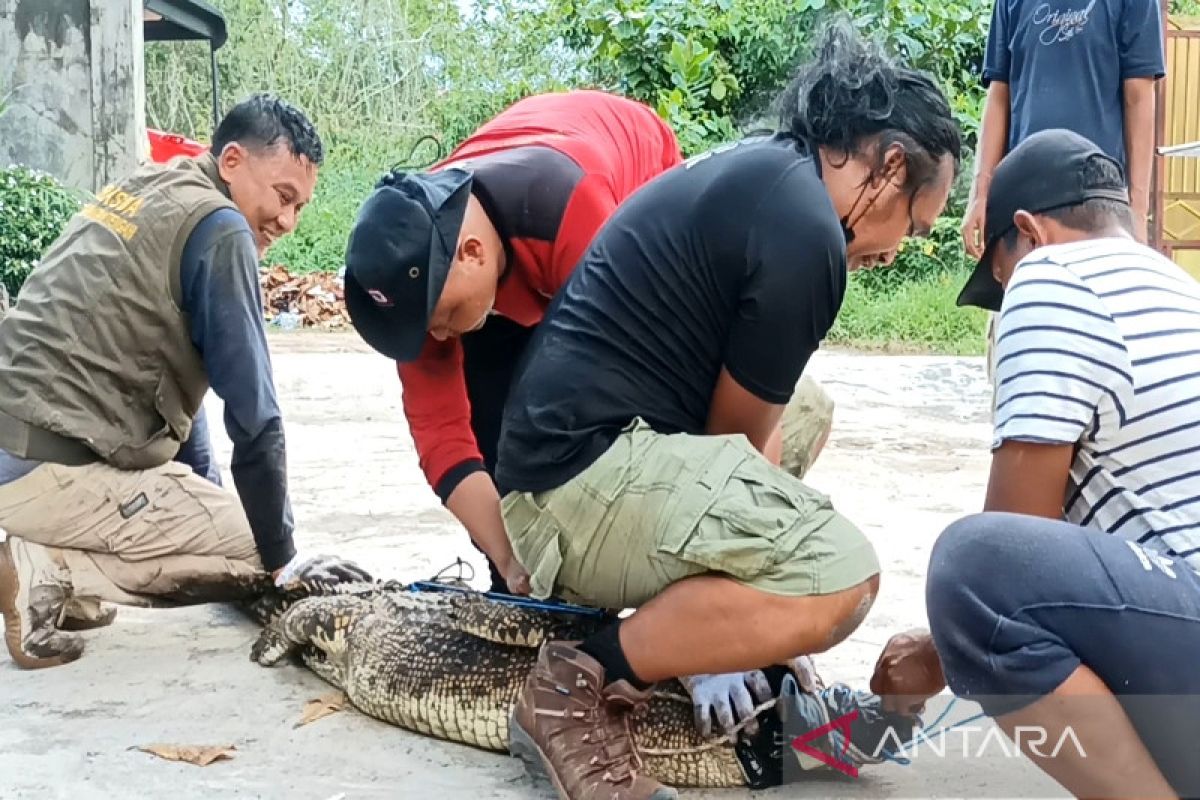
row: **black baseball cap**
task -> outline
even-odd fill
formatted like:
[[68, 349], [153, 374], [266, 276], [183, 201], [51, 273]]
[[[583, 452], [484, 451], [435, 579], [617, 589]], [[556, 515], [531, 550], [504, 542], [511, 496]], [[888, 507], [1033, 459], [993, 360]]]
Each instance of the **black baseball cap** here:
[[347, 242], [344, 298], [353, 327], [372, 348], [396, 361], [410, 361], [418, 357], [425, 341], [429, 320], [444, 287], [452, 263], [473, 177], [463, 169], [450, 168], [430, 173], [393, 172], [382, 179], [360, 209]]
[[1014, 226], [1013, 216], [1020, 210], [1037, 213], [1079, 204], [1094, 197], [1129, 203], [1128, 192], [1123, 188], [1088, 188], [1083, 185], [1083, 168], [1088, 161], [1097, 157], [1110, 161], [1124, 174], [1118, 162], [1085, 137], [1065, 129], [1049, 129], [1030, 135], [1008, 153], [997, 166], [987, 196], [985, 227], [985, 250], [957, 300], [957, 306], [971, 305], [994, 311], [1001, 310], [1004, 289], [993, 275], [992, 262], [999, 239]]

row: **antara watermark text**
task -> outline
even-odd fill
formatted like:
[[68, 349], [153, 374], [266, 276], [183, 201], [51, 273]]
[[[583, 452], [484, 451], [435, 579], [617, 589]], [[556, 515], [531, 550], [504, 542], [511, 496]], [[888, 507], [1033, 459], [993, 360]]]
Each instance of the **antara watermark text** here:
[[910, 741], [902, 741], [894, 729], [889, 728], [875, 750], [874, 756], [879, 759], [886, 753], [895, 757], [917, 758], [923, 753], [926, 757], [956, 755], [966, 758], [981, 758], [991, 756], [1021, 758], [1027, 755], [1045, 758], [1056, 758], [1064, 752], [1077, 754], [1085, 759], [1087, 755], [1083, 746], [1073, 729], [1068, 726], [1056, 735], [1039, 726], [1015, 726], [1011, 739], [996, 727], [982, 728], [962, 727], [937, 731], [921, 731]]
[[[1087, 754], [1080, 740], [1070, 726], [1057, 733], [1052, 733], [1039, 726], [1015, 726], [1011, 738], [997, 727], [972, 727], [963, 725], [947, 729], [922, 730], [906, 742], [891, 726], [887, 729], [871, 755], [875, 759], [907, 759], [954, 756], [965, 758], [982, 758], [989, 757], [1022, 758], [1028, 756], [1056, 758], [1064, 752], [1086, 758]], [[848, 754], [851, 724], [858, 716], [858, 709], [796, 737], [791, 742], [793, 749], [851, 777], [858, 777], [857, 766]], [[816, 744], [826, 736], [834, 745], [829, 752]]]

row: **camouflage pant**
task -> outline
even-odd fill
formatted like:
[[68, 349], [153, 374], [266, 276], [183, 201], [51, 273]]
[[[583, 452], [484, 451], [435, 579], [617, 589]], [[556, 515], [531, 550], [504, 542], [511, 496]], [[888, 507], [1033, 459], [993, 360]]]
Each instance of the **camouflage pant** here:
[[833, 400], [817, 382], [807, 375], [802, 377], [792, 398], [786, 407], [781, 420], [782, 434], [782, 450], [780, 466], [796, 478], [803, 479], [813, 464], [832, 426]]

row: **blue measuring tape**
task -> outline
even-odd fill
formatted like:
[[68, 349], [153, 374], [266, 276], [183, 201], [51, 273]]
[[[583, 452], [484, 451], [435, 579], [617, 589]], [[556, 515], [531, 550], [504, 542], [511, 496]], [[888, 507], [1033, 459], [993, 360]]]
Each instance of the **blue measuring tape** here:
[[[925, 734], [924, 729], [902, 747], [903, 751], [909, 751], [911, 747], [923, 740], [928, 741], [939, 737], [952, 730], [987, 716], [982, 712], [936, 731], [931, 734]], [[904, 756], [900, 756], [888, 750], [883, 750], [879, 753], [887, 760], [902, 765], [907, 766], [911, 764], [911, 759]], [[959, 699], [955, 696], [948, 704], [941, 714], [927, 727], [935, 728], [946, 718]]]
[[536, 610], [557, 613], [566, 613], [599, 618], [606, 616], [606, 612], [600, 609], [558, 601], [542, 601], [524, 597], [490, 592], [481, 592], [471, 589], [433, 582], [419, 581], [408, 584], [409, 591], [421, 591], [454, 592], [478, 595], [493, 601]]

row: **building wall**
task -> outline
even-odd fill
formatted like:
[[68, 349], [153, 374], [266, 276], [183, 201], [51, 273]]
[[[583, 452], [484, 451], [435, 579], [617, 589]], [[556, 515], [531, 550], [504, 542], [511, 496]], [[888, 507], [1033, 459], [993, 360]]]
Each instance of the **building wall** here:
[[93, 191], [132, 169], [146, 153], [144, 111], [144, 71], [141, 0], [0, 0], [0, 164], [20, 163], [49, 172], [71, 186]]

